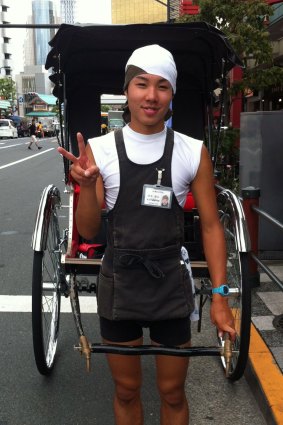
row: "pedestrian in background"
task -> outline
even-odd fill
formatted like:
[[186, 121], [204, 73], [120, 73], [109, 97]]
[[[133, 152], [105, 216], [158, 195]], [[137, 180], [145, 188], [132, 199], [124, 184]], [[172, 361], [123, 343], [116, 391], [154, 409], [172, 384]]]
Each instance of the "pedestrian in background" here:
[[30, 142], [28, 148], [29, 149], [31, 150], [31, 147], [33, 143], [35, 144], [38, 149], [41, 149], [42, 147], [38, 145], [38, 143], [36, 135], [36, 128], [35, 119], [32, 119], [32, 122], [29, 129], [30, 135]]
[[37, 135], [41, 134], [39, 135], [41, 136], [39, 137], [44, 138], [44, 133], [42, 124], [39, 120], [39, 122], [37, 126], [37, 130], [36, 128], [37, 132]]

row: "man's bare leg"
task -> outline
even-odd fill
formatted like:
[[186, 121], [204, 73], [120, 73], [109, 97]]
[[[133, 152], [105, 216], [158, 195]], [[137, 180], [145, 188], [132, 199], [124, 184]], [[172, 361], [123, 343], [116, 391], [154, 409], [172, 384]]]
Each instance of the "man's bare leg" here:
[[[157, 380], [161, 401], [161, 425], [189, 425], [189, 409], [185, 391], [185, 382], [187, 374], [189, 362], [189, 357], [163, 356], [156, 356]], [[191, 345], [189, 341], [187, 344], [182, 345], [182, 347], [188, 347]]]
[[[115, 386], [114, 403], [114, 407], [115, 421], [116, 425], [143, 425], [143, 414], [140, 394], [142, 379], [142, 375], [140, 357], [138, 356], [127, 356], [108, 354], [107, 359]], [[141, 345], [143, 341], [141, 337], [140, 339], [121, 344], [122, 345]], [[114, 344], [110, 341], [102, 340], [105, 343]]]

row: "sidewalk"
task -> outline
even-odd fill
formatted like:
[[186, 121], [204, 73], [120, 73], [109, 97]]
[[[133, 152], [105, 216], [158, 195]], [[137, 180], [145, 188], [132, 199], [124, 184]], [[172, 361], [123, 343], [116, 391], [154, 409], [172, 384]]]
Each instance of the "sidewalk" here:
[[[260, 272], [260, 286], [252, 289], [252, 324], [249, 361], [245, 375], [253, 391], [268, 424], [274, 424], [283, 425], [283, 292], [265, 273]], [[267, 264], [276, 276], [283, 282], [283, 261], [274, 261]]]

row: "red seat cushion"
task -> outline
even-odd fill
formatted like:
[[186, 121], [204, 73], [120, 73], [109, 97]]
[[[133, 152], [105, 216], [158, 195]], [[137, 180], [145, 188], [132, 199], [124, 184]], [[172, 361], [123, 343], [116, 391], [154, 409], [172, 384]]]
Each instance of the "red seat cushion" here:
[[194, 207], [195, 209], [195, 202], [193, 196], [191, 192], [189, 192], [187, 196], [186, 201], [184, 207], [184, 211], [191, 211]]

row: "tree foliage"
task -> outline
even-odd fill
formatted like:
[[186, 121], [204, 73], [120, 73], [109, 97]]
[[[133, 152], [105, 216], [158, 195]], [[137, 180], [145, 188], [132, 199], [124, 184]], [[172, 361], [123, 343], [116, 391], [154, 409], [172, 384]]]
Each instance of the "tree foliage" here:
[[200, 5], [200, 13], [197, 15], [185, 15], [177, 21], [181, 22], [204, 21], [216, 27], [224, 32], [232, 46], [244, 64], [243, 76], [242, 81], [235, 82], [231, 92], [243, 91], [248, 88], [252, 90], [258, 90], [267, 89], [273, 86], [282, 85], [283, 75], [283, 68], [275, 65], [273, 58], [273, 48], [269, 33], [266, 26], [266, 19], [273, 14], [273, 8], [264, 0], [200, 0], [193, 3]]
[[108, 112], [111, 108], [111, 106], [109, 105], [102, 104], [101, 107], [101, 112]]
[[9, 77], [5, 77], [0, 79], [0, 96], [2, 100], [9, 100], [11, 101], [15, 99], [16, 93], [16, 85], [14, 81], [10, 78]]

